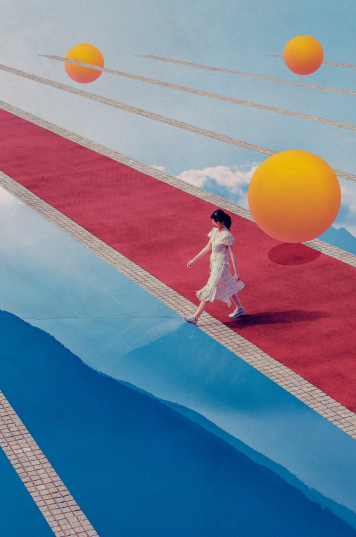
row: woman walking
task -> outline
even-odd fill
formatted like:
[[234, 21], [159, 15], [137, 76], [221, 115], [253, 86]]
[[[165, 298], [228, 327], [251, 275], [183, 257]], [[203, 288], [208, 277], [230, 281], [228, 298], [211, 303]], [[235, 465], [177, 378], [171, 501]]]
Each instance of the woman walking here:
[[[233, 247], [234, 239], [229, 230], [231, 225], [231, 217], [219, 208], [211, 216], [214, 228], [209, 232], [209, 242], [205, 248], [192, 260], [188, 262], [187, 267], [191, 268], [194, 263], [212, 249], [210, 260], [210, 276], [206, 286], [196, 293], [201, 302], [194, 316], [185, 316], [184, 318], [188, 323], [196, 324], [200, 316], [204, 311], [210, 302], [217, 300], [225, 301], [229, 307], [232, 301], [237, 309], [227, 317], [234, 319], [245, 313], [237, 294], [246, 285], [240, 279], [235, 255]], [[228, 257], [228, 251], [230, 255], [234, 270], [234, 277], [230, 271], [230, 267]]]

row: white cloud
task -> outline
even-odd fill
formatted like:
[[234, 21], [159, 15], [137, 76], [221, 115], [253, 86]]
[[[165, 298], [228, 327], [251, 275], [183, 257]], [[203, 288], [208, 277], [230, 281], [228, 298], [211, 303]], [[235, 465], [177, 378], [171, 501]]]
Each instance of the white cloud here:
[[[255, 162], [240, 166], [225, 167], [227, 166], [207, 167], [201, 170], [195, 169], [188, 170], [181, 173], [177, 177], [197, 187], [204, 189], [231, 200], [248, 209], [248, 204], [247, 195], [250, 181], [255, 171], [261, 163]], [[356, 183], [343, 179], [339, 179], [342, 197], [340, 211], [332, 226], [338, 229], [343, 227], [356, 237]], [[166, 172], [165, 167], [152, 165], [152, 167], [164, 172]], [[234, 194], [233, 198], [227, 194]], [[224, 197], [224, 188], [226, 193]]]
[[163, 172], [166, 172], [165, 168], [163, 166], [159, 166], [151, 165], [151, 167], [152, 167], [159, 170]]
[[[355, 216], [356, 216], [356, 185], [352, 183], [348, 182], [348, 184], [341, 184], [342, 204], [347, 206], [350, 212]], [[356, 223], [356, 217], [355, 219], [355, 225]]]
[[[183, 180], [191, 184], [201, 188], [206, 189], [224, 197], [224, 193], [220, 189], [226, 189], [226, 194], [231, 193], [237, 196], [233, 201], [246, 208], [248, 208], [247, 194], [250, 181], [259, 164], [258, 162], [241, 166], [234, 166], [230, 168], [225, 166], [209, 167], [199, 170], [192, 169], [181, 173], [178, 177]], [[343, 227], [356, 237], [356, 183], [346, 180], [340, 179], [342, 199], [341, 207], [338, 216], [332, 225], [337, 228]]]
[[218, 186], [224, 188], [237, 196], [236, 202], [245, 207], [248, 208], [247, 195], [248, 189], [251, 178], [258, 166], [258, 162], [240, 167], [235, 166], [231, 168], [225, 166], [209, 167], [205, 168], [202, 170], [191, 170], [183, 172], [177, 177], [189, 183], [198, 187], [203, 188], [209, 183], [213, 182]]
[[356, 236], [356, 183], [347, 180], [339, 179], [341, 190], [341, 205], [339, 213], [333, 225], [334, 227], [338, 228], [343, 227], [355, 236]]

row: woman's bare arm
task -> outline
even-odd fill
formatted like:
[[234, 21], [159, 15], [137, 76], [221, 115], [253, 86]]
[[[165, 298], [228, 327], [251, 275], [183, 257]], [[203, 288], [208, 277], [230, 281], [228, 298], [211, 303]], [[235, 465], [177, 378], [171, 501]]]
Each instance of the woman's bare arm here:
[[238, 281], [240, 280], [240, 276], [238, 271], [236, 258], [234, 250], [233, 245], [229, 245], [228, 248], [234, 269], [235, 273], [234, 275], [236, 280]]
[[187, 267], [190, 268], [197, 260], [205, 255], [210, 250], [212, 245], [211, 244], [210, 239], [206, 247], [192, 260], [188, 262]]

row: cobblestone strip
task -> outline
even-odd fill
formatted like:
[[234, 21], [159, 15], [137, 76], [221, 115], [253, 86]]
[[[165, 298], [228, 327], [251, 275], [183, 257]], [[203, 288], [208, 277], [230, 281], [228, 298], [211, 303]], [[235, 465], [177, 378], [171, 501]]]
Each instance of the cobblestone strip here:
[[[70, 140], [76, 143], [152, 177], [210, 203], [215, 206], [244, 218], [253, 222], [253, 218], [249, 210], [216, 195], [205, 191], [178, 178], [168, 174], [151, 166], [147, 165], [79, 135], [51, 123], [31, 114], [0, 100], [0, 108]], [[319, 239], [315, 239], [304, 243], [308, 246], [323, 253], [350, 265], [356, 267], [356, 256], [337, 247], [333, 246]], [[17, 185], [17, 183], [3, 173], [2, 178], [4, 188], [14, 188], [10, 185]], [[348, 172], [339, 172], [340, 175]]]
[[[199, 323], [199, 328], [211, 337], [299, 399], [351, 436], [356, 438], [356, 415], [352, 412], [279, 362], [208, 314], [204, 312]], [[142, 288], [158, 299], [180, 315], [195, 313], [196, 305], [182, 296], [140, 267], [42, 200], [6, 175], [0, 172], [0, 185], [48, 220], [94, 253]]]
[[[2, 70], [64, 91], [104, 104], [135, 114], [185, 130], [191, 132], [214, 139], [255, 152], [270, 156], [277, 153], [276, 151], [253, 144], [234, 138], [192, 125], [145, 110], [101, 96], [70, 86], [51, 80], [28, 73], [6, 66], [0, 64], [0, 70]], [[335, 173], [339, 176], [356, 182], [356, 175], [334, 169]]]
[[338, 66], [348, 68], [356, 69], [356, 65], [354, 64], [345, 63], [337, 62], [327, 61], [323, 61], [323, 64], [335, 66]]
[[[327, 65], [338, 66], [348, 68], [356, 69], [356, 65], [354, 64], [344, 63], [329, 61], [323, 61], [322, 63]], [[280, 58], [284, 58], [284, 56], [282, 55], [270, 55], [268, 56]]]
[[98, 535], [63, 483], [25, 427], [1, 391], [0, 392], [0, 445], [56, 536], [57, 537], [68, 537], [72, 536], [83, 537], [94, 537]]
[[101, 96], [58, 82], [35, 75], [10, 67], [0, 64], [0, 70], [14, 74], [34, 81], [49, 86], [107, 105], [156, 121], [160, 122], [198, 134], [253, 151], [268, 155], [274, 154], [276, 151], [271, 150], [221, 134], [211, 131], [164, 116]]
[[[149, 55], [136, 55], [139, 57], [172, 63], [208, 70], [241, 76], [270, 81], [292, 85], [334, 92], [339, 93], [352, 95], [356, 95], [356, 91], [351, 91], [340, 89], [334, 88], [287, 80], [269, 77], [253, 74], [230, 70], [222, 68], [214, 67], [183, 61], [166, 58], [157, 56]], [[347, 64], [336, 64], [341, 65], [351, 67], [351, 65]], [[322, 62], [325, 63], [334, 64], [331, 62]]]
[[66, 63], [69, 63], [114, 74], [119, 76], [129, 78], [164, 87], [197, 95], [254, 108], [262, 110], [316, 122], [350, 130], [356, 130], [356, 125], [346, 123], [297, 112], [292, 111], [247, 101], [232, 97], [226, 96], [175, 84], [161, 81], [137, 75], [127, 73], [107, 68], [95, 66], [94, 65], [73, 60], [69, 60], [63, 57], [51, 55], [43, 55], [43, 57]]
[[356, 267], [356, 255], [350, 253], [335, 246], [329, 244], [319, 239], [316, 239], [302, 243], [309, 247], [321, 252], [321, 253], [325, 254], [351, 266]]

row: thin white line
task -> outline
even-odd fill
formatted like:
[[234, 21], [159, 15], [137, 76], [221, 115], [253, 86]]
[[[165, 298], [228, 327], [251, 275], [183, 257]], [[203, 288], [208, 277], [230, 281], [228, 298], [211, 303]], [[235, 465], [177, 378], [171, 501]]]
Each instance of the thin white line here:
[[[336, 66], [354, 69], [356, 69], [356, 65], [352, 64], [338, 62], [328, 61], [323, 61], [322, 64]], [[267, 55], [271, 57], [284, 58], [284, 56], [282, 55]]]
[[[141, 109], [79, 89], [57, 82], [24, 72], [4, 65], [0, 65], [0, 69], [22, 77], [66, 91], [89, 99], [98, 102], [157, 121], [171, 125], [188, 131], [208, 137], [233, 145], [237, 146], [269, 156], [278, 153], [276, 151], [265, 148], [224, 135], [198, 127], [170, 118]], [[356, 175], [338, 170], [334, 169], [335, 173], [340, 177], [356, 182]]]
[[[292, 85], [333, 92], [350, 95], [356, 95], [356, 91], [351, 91], [340, 89], [328, 87], [281, 79], [269, 77], [236, 71], [222, 68], [214, 67], [183, 61], [166, 58], [157, 56], [149, 55], [136, 55], [139, 57], [172, 63], [208, 70], [252, 78], [270, 81]], [[347, 64], [343, 65], [352, 67]]]
[[192, 88], [165, 82], [141, 76], [118, 71], [106, 68], [100, 68], [91, 64], [81, 62], [73, 60], [69, 60], [65, 58], [51, 55], [43, 55], [43, 57], [66, 63], [69, 63], [95, 69], [131, 79], [137, 80], [156, 85], [201, 96], [215, 99], [240, 105], [271, 112], [311, 121], [338, 127], [350, 130], [356, 130], [356, 125], [346, 123], [324, 118], [265, 105], [239, 99]]

